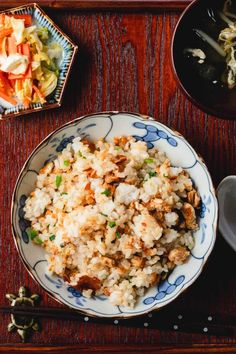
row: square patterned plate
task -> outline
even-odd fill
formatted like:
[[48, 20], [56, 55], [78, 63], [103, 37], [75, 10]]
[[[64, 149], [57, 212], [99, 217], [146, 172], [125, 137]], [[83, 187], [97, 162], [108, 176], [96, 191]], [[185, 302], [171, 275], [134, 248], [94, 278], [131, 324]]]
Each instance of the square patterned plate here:
[[71, 67], [76, 53], [78, 48], [76, 44], [72, 42], [68, 36], [60, 30], [60, 29], [44, 12], [36, 3], [31, 3], [26, 5], [2, 11], [0, 13], [11, 14], [31, 14], [34, 24], [41, 27], [47, 27], [49, 31], [51, 40], [56, 42], [60, 44], [62, 48], [63, 52], [62, 59], [59, 68], [59, 73], [58, 82], [56, 88], [52, 94], [47, 98], [47, 102], [43, 104], [39, 103], [33, 103], [26, 109], [22, 104], [9, 108], [4, 108], [0, 105], [0, 119], [13, 118], [13, 117], [42, 110], [54, 108], [61, 106], [62, 97], [68, 78]]

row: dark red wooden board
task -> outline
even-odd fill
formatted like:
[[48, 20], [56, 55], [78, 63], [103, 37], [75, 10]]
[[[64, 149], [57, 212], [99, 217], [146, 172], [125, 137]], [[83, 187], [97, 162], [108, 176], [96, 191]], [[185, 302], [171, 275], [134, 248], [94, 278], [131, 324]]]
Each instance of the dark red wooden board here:
[[[40, 141], [56, 128], [78, 116], [92, 112], [107, 110], [121, 110], [138, 112], [152, 116], [182, 133], [198, 152], [203, 156], [212, 175], [215, 186], [227, 175], [236, 174], [236, 121], [224, 120], [209, 116], [198, 109], [185, 97], [177, 86], [171, 70], [170, 53], [171, 37], [179, 14], [162, 12], [158, 14], [150, 11], [141, 13], [64, 11], [58, 12], [49, 8], [48, 13], [55, 21], [79, 46], [79, 51], [68, 86], [61, 109], [38, 113], [15, 119], [0, 122], [0, 162], [1, 172], [0, 195], [0, 305], [8, 305], [5, 294], [9, 292], [17, 292], [20, 285], [25, 285], [42, 296], [41, 306], [59, 306], [55, 301], [48, 297], [32, 279], [23, 266], [16, 251], [11, 233], [10, 218], [11, 197], [16, 179], [25, 160]], [[236, 353], [236, 338], [161, 331], [153, 329], [112, 326], [89, 323], [62, 322], [44, 319], [42, 323], [42, 331], [31, 338], [31, 344], [36, 352], [45, 352], [49, 346], [56, 346], [54, 352], [60, 353], [66, 350], [70, 353], [79, 348], [82, 353], [99, 352], [118, 353], [126, 349], [131, 353], [137, 352], [188, 353], [215, 353]], [[235, 254], [218, 232], [216, 245], [208, 263], [196, 283], [170, 306], [175, 311], [203, 312], [211, 315], [215, 313], [236, 315]], [[10, 320], [9, 316], [3, 315], [0, 322], [0, 343], [4, 352], [24, 352], [24, 347], [16, 347], [20, 340], [17, 334], [7, 333], [7, 325]], [[78, 347], [71, 349], [71, 344]], [[39, 345], [46, 346], [40, 350]], [[26, 345], [25, 350], [31, 348]]]
[[[39, 5], [46, 8], [67, 9], [79, 10], [96, 9], [112, 9], [116, 10], [121, 9], [130, 9], [134, 10], [143, 9], [181, 9], [191, 2], [190, 0], [119, 0], [121, 1], [115, 0], [54, 0], [56, 1], [48, 0], [40, 0], [36, 2]], [[2, 0], [0, 3], [0, 8], [5, 8], [18, 6], [26, 4], [28, 2], [25, 0]], [[33, 1], [28, 1], [29, 3]]]

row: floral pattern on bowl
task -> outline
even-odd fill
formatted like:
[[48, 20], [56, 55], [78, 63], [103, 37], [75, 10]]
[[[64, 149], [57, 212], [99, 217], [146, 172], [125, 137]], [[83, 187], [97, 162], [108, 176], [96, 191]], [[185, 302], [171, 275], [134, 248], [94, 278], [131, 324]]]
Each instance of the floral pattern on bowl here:
[[[20, 255], [26, 267], [35, 280], [51, 295], [57, 300], [66, 305], [87, 315], [106, 317], [130, 317], [143, 314], [166, 305], [172, 301], [196, 280], [213, 248], [215, 242], [218, 207], [210, 175], [204, 163], [185, 139], [179, 134], [162, 124], [156, 121], [144, 119], [141, 115], [129, 113], [105, 112], [84, 116], [66, 124], [49, 135], [32, 153], [23, 167], [15, 186], [12, 202], [12, 229], [16, 245]], [[199, 230], [194, 233], [195, 241], [195, 246], [187, 263], [177, 266], [161, 284], [148, 289], [144, 296], [139, 299], [134, 309], [130, 309], [111, 305], [107, 298], [103, 296], [89, 299], [83, 297], [81, 293], [69, 286], [60, 278], [48, 274], [44, 249], [34, 244], [27, 239], [25, 231], [27, 224], [24, 219], [23, 206], [27, 195], [33, 190], [38, 171], [49, 160], [53, 159], [74, 137], [79, 136], [94, 140], [101, 138], [109, 140], [118, 135], [131, 135], [140, 140], [146, 141], [150, 148], [154, 146], [159, 149], [165, 151], [173, 166], [182, 166], [188, 171], [196, 186], [202, 198], [202, 205], [199, 217]]]
[[24, 114], [30, 113], [47, 109], [55, 108], [61, 106], [62, 97], [68, 78], [71, 67], [76, 53], [78, 48], [70, 39], [45, 13], [37, 4], [33, 3], [6, 10], [0, 12], [8, 14], [16, 14], [20, 15], [25, 14], [29, 14], [32, 16], [33, 22], [39, 26], [43, 27], [47, 27], [53, 41], [59, 43], [62, 48], [63, 52], [62, 58], [59, 69], [59, 75], [57, 85], [53, 93], [47, 98], [47, 102], [43, 104], [39, 103], [31, 103], [29, 108], [25, 108], [22, 104], [9, 108], [4, 108], [0, 105], [0, 119], [10, 118]]

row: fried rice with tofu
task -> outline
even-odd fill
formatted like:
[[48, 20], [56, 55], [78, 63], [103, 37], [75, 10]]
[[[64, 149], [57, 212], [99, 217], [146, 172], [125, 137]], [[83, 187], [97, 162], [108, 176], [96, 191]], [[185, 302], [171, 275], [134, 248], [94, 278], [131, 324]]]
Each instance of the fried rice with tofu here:
[[113, 143], [100, 140], [94, 143], [76, 138], [61, 152], [55, 160], [48, 163], [39, 171], [35, 189], [28, 198], [24, 209], [26, 218], [31, 222], [31, 227], [26, 230], [33, 241], [46, 249], [49, 272], [56, 274], [87, 297], [103, 294], [107, 296], [112, 304], [133, 308], [138, 297], [143, 295], [146, 289], [160, 282], [177, 266], [187, 261], [194, 244], [193, 232], [198, 228], [196, 212], [200, 205], [200, 198], [187, 171], [179, 167], [173, 167], [164, 152], [148, 148], [144, 141], [136, 141], [131, 137], [115, 137]]

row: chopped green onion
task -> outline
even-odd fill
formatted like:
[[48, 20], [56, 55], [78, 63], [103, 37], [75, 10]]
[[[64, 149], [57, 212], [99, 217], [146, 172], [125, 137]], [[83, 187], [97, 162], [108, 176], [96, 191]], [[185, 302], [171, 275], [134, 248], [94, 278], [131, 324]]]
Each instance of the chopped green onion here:
[[148, 173], [151, 179], [152, 176], [153, 177], [157, 175], [157, 172], [153, 171], [152, 171], [148, 172]]
[[52, 235], [49, 237], [50, 241], [52, 241], [57, 237], [54, 235]]
[[86, 159], [85, 155], [84, 157], [81, 151], [79, 149], [78, 153], [79, 157], [84, 158], [82, 159]]
[[59, 189], [59, 187], [61, 184], [62, 180], [62, 176], [61, 175], [57, 175], [56, 177], [56, 181], [55, 181], [57, 189], [58, 187]]
[[168, 174], [163, 174], [164, 177], [168, 178]]
[[117, 231], [116, 234], [117, 239], [120, 239], [121, 237], [121, 233]]
[[107, 196], [107, 197], [110, 196], [111, 192], [109, 189], [106, 189], [102, 192], [100, 193], [103, 194]]
[[151, 158], [148, 158], [144, 160], [144, 163], [149, 164], [153, 163], [155, 161]]
[[37, 237], [35, 236], [38, 236], [38, 231], [31, 228], [27, 228], [26, 233], [27, 231], [27, 234], [31, 240], [33, 240]]
[[64, 195], [68, 195], [68, 193], [67, 192], [63, 192], [62, 191], [61, 196]]
[[39, 245], [41, 245], [43, 242], [44, 241], [40, 238], [38, 237], [37, 236], [34, 240], [35, 243]]
[[64, 164], [67, 168], [70, 164], [69, 160], [64, 160]]
[[102, 279], [103, 280], [104, 280], [108, 278], [108, 276], [109, 275], [105, 274], [101, 277]]
[[65, 246], [64, 242], [63, 244], [62, 242], [60, 245], [61, 248], [64, 248]]
[[116, 226], [116, 222], [115, 221], [111, 221], [107, 224], [110, 225], [108, 226], [112, 228]]
[[105, 217], [108, 217], [108, 215], [101, 212], [100, 213], [101, 215]]
[[119, 151], [123, 149], [119, 146], [115, 146], [114, 149], [114, 150], [118, 150]]

